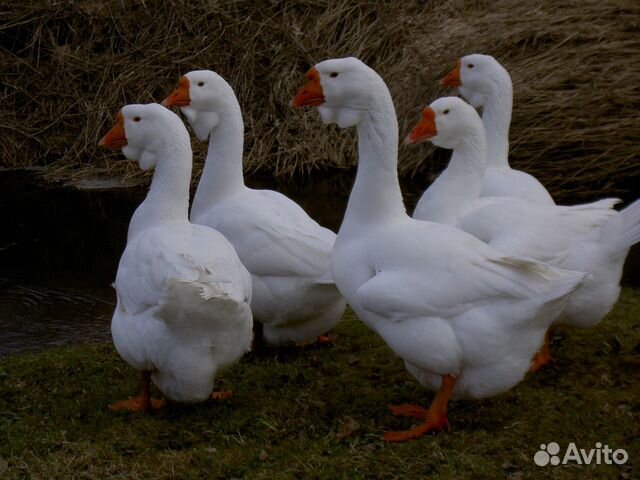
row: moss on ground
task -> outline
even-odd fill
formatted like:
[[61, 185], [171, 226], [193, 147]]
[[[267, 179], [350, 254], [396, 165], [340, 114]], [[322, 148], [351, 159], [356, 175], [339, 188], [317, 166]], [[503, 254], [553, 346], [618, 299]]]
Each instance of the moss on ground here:
[[[405, 402], [429, 403], [431, 396], [410, 377], [397, 357], [350, 312], [335, 331], [336, 343], [331, 347], [304, 350], [278, 349], [259, 357], [251, 356], [222, 376], [220, 387], [234, 390], [233, 399], [196, 405], [174, 405], [153, 416], [108, 413], [107, 404], [137, 392], [138, 374], [121, 360], [111, 345], [77, 346], [0, 360], [0, 478], [156, 478], [243, 478], [258, 479], [329, 478], [457, 478], [556, 478], [640, 478], [640, 368], [640, 290], [627, 289], [607, 320], [593, 330], [559, 330], [554, 334], [553, 351], [556, 362], [552, 367], [529, 377], [521, 385], [500, 397], [481, 401], [454, 401], [450, 407], [451, 433], [429, 436], [405, 444], [385, 445], [380, 437], [383, 430], [409, 427], [410, 420], [393, 418], [386, 405]], [[536, 467], [532, 460], [541, 443], [556, 441], [563, 447], [574, 441], [579, 448], [593, 449], [596, 442], [627, 450], [630, 459], [626, 465]]]

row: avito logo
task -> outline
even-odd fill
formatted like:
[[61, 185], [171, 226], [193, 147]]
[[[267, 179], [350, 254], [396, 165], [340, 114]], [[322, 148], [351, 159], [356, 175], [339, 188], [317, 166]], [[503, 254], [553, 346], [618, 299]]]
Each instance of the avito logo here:
[[600, 442], [596, 443], [595, 447], [589, 450], [583, 449], [578, 449], [575, 443], [571, 442], [568, 446], [561, 459], [559, 455], [560, 451], [560, 445], [554, 441], [549, 443], [540, 445], [540, 450], [535, 454], [533, 459], [535, 464], [542, 467], [550, 464], [554, 466], [561, 464], [565, 465], [571, 462], [588, 465], [593, 463], [597, 465], [604, 464], [615, 464], [620, 465], [625, 464], [628, 460], [628, 453], [623, 449], [619, 449], [613, 450], [607, 445], [602, 446]]

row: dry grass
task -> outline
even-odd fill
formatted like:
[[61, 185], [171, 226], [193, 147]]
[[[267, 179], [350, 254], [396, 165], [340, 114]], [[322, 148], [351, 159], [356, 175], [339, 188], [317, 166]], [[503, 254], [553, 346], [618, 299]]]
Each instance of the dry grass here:
[[[403, 134], [415, 120], [420, 107], [443, 93], [436, 83], [460, 55], [475, 52], [493, 54], [508, 68], [514, 81], [515, 109], [511, 138], [513, 165], [538, 175], [558, 198], [584, 198], [628, 191], [638, 178], [640, 87], [640, 3], [632, 1], [544, 1], [536, 3], [499, 0], [492, 2], [465, 2], [453, 0], [398, 2], [296, 0], [291, 2], [251, 1], [66, 2], [35, 0], [7, 4], [0, 13], [0, 52], [2, 63], [2, 85], [0, 166], [48, 165], [49, 177], [68, 177], [87, 171], [117, 175], [137, 175], [130, 165], [113, 161], [120, 156], [97, 152], [96, 142], [107, 129], [115, 112], [125, 103], [159, 101], [172, 89], [179, 76], [194, 68], [212, 68], [227, 78], [234, 87], [244, 110], [247, 129], [247, 172], [264, 171], [277, 175], [307, 173], [323, 169], [352, 167], [355, 161], [353, 131], [337, 135], [321, 132], [315, 113], [296, 113], [287, 106], [308, 68], [317, 61], [336, 56], [356, 55], [379, 71], [387, 81], [395, 99]], [[401, 150], [400, 170], [403, 175], [433, 175], [442, 168], [442, 157], [427, 148]]]

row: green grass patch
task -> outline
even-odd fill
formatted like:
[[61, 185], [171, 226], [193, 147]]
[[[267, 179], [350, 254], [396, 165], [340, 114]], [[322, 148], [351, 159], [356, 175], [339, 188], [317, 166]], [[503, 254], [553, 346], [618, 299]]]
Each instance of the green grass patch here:
[[[0, 478], [120, 478], [241, 478], [254, 479], [477, 478], [572, 478], [640, 478], [640, 325], [640, 290], [626, 289], [616, 308], [600, 326], [589, 330], [558, 330], [553, 337], [554, 366], [529, 377], [509, 393], [483, 401], [453, 401], [450, 406], [451, 433], [428, 436], [410, 443], [387, 445], [380, 440], [383, 430], [408, 428], [411, 420], [392, 417], [386, 405], [413, 401], [427, 405], [433, 395], [419, 386], [380, 339], [350, 313], [335, 330], [335, 346], [300, 350], [275, 349], [259, 357], [251, 355], [221, 377], [218, 387], [235, 391], [230, 400], [192, 405], [172, 405], [155, 415], [108, 413], [107, 404], [138, 392], [138, 374], [120, 359], [112, 345], [77, 346], [0, 360]], [[532, 459], [541, 443], [558, 442], [563, 450], [570, 441], [587, 450], [599, 443], [628, 450], [629, 460], [626, 465], [536, 467]]]

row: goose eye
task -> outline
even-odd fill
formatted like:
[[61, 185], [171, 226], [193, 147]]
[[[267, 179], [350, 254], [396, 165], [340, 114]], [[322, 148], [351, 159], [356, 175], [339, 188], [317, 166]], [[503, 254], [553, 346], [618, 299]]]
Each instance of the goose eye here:
[[334, 78], [338, 77], [339, 73], [337, 72], [332, 72], [328, 75], [332, 78]]
[[447, 115], [449, 113], [449, 109], [445, 109], [443, 112], [444, 115]]
[[140, 122], [141, 118], [142, 117], [137, 116], [133, 118], [133, 121], [136, 122]]
[[472, 69], [473, 67], [474, 69], [474, 64], [468, 64], [468, 68]]
[[200, 87], [204, 86], [204, 83], [205, 82], [201, 81], [196, 84]]

